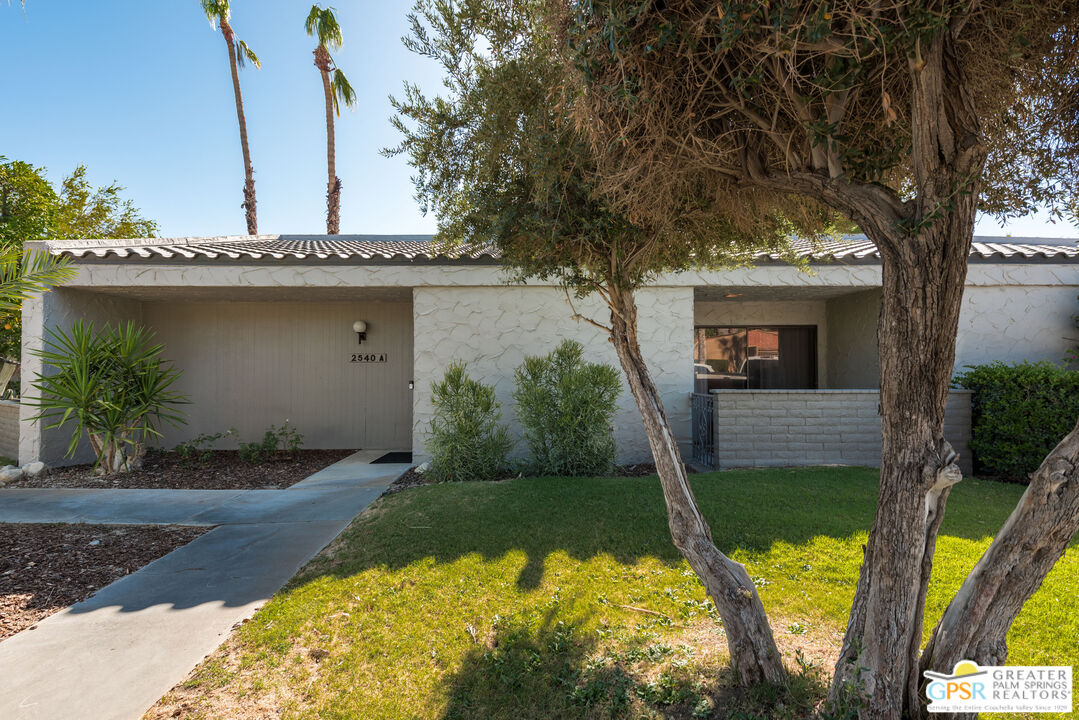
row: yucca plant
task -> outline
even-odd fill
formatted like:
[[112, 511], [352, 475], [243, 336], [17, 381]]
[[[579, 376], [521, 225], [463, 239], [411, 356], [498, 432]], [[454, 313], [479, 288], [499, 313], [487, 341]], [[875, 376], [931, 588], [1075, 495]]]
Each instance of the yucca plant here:
[[160, 423], [181, 424], [185, 421], [176, 406], [189, 402], [187, 398], [170, 389], [182, 373], [161, 358], [162, 345], [152, 343], [154, 333], [131, 322], [95, 331], [93, 323], [77, 321], [68, 332], [50, 329], [46, 333], [43, 348], [33, 352], [43, 360], [45, 372], [37, 374], [32, 385], [39, 395], [26, 401], [42, 411], [32, 419], [47, 423], [44, 429], [59, 429], [73, 422], [75, 426], [67, 451], [69, 457], [75, 455], [81, 436], [86, 435], [96, 457], [94, 473], [100, 475], [133, 471], [141, 467], [148, 439], [162, 436], [158, 429]]

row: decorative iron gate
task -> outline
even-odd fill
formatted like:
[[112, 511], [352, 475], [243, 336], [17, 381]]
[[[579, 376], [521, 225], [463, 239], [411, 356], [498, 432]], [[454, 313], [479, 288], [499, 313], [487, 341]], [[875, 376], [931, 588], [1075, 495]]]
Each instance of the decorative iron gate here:
[[694, 463], [712, 469], [716, 468], [715, 427], [715, 400], [712, 394], [692, 393], [692, 458]]

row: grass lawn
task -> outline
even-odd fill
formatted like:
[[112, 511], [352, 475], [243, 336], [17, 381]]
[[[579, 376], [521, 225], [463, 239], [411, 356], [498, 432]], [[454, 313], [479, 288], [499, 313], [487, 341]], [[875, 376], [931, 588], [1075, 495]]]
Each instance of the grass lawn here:
[[[702, 587], [671, 544], [657, 478], [591, 479], [542, 478], [423, 487], [381, 499], [159, 705], [147, 717], [418, 718], [771, 718], [798, 717], [820, 697], [841, 639], [875, 502], [876, 471], [857, 467], [718, 472], [692, 476], [694, 489], [720, 548], [745, 564], [758, 585], [779, 642], [796, 676], [789, 694], [745, 696], [730, 692], [722, 628]], [[927, 632], [1021, 494], [1022, 487], [969, 479], [957, 486], [949, 501], [928, 601]], [[1009, 639], [1012, 664], [1079, 665], [1079, 549], [1073, 545], [1016, 621]]]

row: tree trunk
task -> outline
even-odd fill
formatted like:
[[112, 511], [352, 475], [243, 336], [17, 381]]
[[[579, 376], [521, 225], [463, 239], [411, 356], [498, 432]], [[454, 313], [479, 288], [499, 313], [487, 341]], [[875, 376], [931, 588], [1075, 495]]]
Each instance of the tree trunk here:
[[721, 617], [726, 634], [732, 665], [742, 686], [763, 683], [782, 684], [787, 676], [766, 615], [754, 585], [743, 565], [728, 558], [713, 543], [709, 526], [697, 507], [679, 451], [660, 398], [641, 354], [637, 338], [637, 311], [632, 291], [611, 290], [611, 339], [641, 414], [663, 490], [673, 542], [703, 582]]
[[938, 533], [950, 487], [961, 479], [954, 452], [943, 436], [944, 411], [954, 363], [957, 328], [985, 156], [977, 119], [946, 31], [925, 47], [921, 58], [912, 58], [912, 160], [918, 196], [906, 203], [901, 227], [867, 224], [862, 228], [877, 245], [882, 256], [883, 296], [878, 328], [881, 382], [882, 450], [878, 503], [829, 700], [837, 711], [854, 702], [865, 720], [893, 720], [920, 713], [918, 662], [926, 594]]
[[258, 235], [257, 220], [256, 199], [254, 186], [253, 169], [250, 157], [247, 129], [239, 80], [237, 59], [234, 38], [234, 32], [226, 19], [221, 16], [220, 21], [221, 30], [226, 42], [229, 57], [239, 129], [245, 176], [244, 199], [242, 206], [245, 210], [247, 229], [249, 235]]
[[327, 234], [334, 235], [339, 234], [340, 179], [336, 177], [335, 166], [335, 139], [333, 93], [330, 81], [330, 55], [324, 46], [319, 45], [314, 52], [315, 58], [314, 64], [320, 71], [324, 90], [327, 140], [327, 168], [328, 172], [327, 193]]
[[856, 694], [866, 704], [862, 717], [878, 720], [902, 717], [910, 675], [916, 673], [926, 592], [937, 535], [950, 487], [961, 479], [952, 449], [943, 436], [944, 411], [954, 360], [955, 338], [974, 218], [974, 201], [967, 201], [966, 207], [910, 239], [900, 249], [903, 258], [883, 257], [883, 298], [878, 330], [881, 376], [882, 454], [878, 504], [829, 701], [841, 708]]
[[[946, 609], [921, 657], [920, 671], [931, 670], [950, 673], [956, 662], [962, 659], [972, 660], [981, 665], [1003, 665], [1007, 658], [1006, 635], [1024, 604], [1041, 585], [1045, 577], [1063, 554], [1072, 538], [1079, 530], [1079, 428], [1078, 424], [1046, 458], [1034, 474], [1021, 500]], [[924, 680], [917, 689], [924, 692]]]

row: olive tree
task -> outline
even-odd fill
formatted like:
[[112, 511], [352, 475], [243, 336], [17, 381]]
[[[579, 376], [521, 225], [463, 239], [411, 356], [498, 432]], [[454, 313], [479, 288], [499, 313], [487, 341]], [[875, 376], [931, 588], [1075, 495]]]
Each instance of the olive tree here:
[[751, 225], [760, 213], [789, 212], [793, 200], [840, 213], [861, 228], [880, 250], [884, 289], [878, 334], [883, 451], [878, 504], [831, 693], [834, 705], [853, 698], [865, 718], [881, 719], [924, 714], [920, 669], [949, 670], [960, 657], [987, 663], [1004, 662], [1009, 625], [1079, 528], [1079, 428], [1064, 439], [1035, 474], [1023, 499], [952, 603], [921, 654], [924, 607], [937, 536], [951, 486], [962, 478], [943, 430], [944, 408], [955, 357], [957, 327], [976, 212], [983, 211], [1007, 218], [1043, 206], [1059, 217], [1075, 207], [1079, 152], [1079, 4], [1065, 0], [846, 0], [587, 0], [551, 0], [547, 8], [552, 29], [570, 49], [564, 80], [576, 101], [570, 111], [597, 160], [596, 185], [631, 222], [658, 226], [682, 215], [688, 198], [709, 198], [698, 210]]
[[577, 96], [559, 91], [566, 54], [557, 36], [547, 32], [541, 0], [420, 0], [411, 16], [411, 32], [404, 43], [415, 52], [440, 62], [445, 72], [445, 94], [432, 98], [407, 84], [404, 98], [394, 101], [396, 125], [405, 139], [387, 153], [404, 153], [417, 171], [415, 182], [419, 202], [438, 217], [440, 241], [450, 248], [476, 242], [495, 244], [518, 281], [533, 278], [560, 282], [569, 300], [596, 293], [609, 309], [608, 318], [578, 317], [608, 335], [640, 413], [661, 482], [673, 541], [703, 582], [722, 619], [733, 665], [742, 683], [780, 683], [787, 677], [762, 605], [745, 567], [723, 554], [713, 542], [710, 527], [697, 506], [673, 432], [638, 342], [635, 291], [662, 272], [742, 263], [761, 250], [781, 252], [791, 230], [813, 231], [820, 226], [812, 209], [793, 217], [813, 217], [815, 222], [794, 228], [777, 213], [758, 215], [752, 228], [742, 228], [724, 216], [697, 214], [700, 197], [686, 203], [684, 220], [660, 223], [634, 222], [612, 205], [594, 184], [597, 154], [569, 122]]

